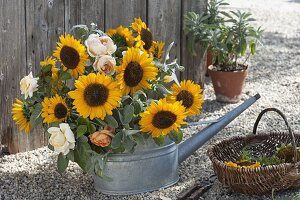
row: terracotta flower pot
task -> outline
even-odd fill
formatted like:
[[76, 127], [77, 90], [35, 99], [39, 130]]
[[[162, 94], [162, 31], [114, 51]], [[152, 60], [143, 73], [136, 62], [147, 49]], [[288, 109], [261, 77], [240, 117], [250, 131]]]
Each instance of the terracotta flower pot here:
[[239, 102], [241, 98], [241, 94], [244, 86], [246, 75], [247, 77], [248, 69], [243, 70], [230, 72], [217, 71], [213, 70], [212, 71], [213, 67], [212, 65], [208, 67], [208, 72], [211, 78], [213, 85], [217, 101], [229, 103], [235, 103]]

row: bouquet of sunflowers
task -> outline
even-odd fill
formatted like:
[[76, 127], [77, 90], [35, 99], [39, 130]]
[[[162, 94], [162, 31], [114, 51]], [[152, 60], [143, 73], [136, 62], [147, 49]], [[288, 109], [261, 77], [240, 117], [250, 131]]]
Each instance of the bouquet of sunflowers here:
[[[93, 172], [102, 177], [104, 164], [108, 156], [114, 153], [133, 152], [136, 145], [142, 145], [148, 140], [153, 140], [159, 145], [163, 145], [166, 137], [178, 143], [182, 140], [182, 130], [186, 124], [185, 119], [190, 116], [199, 114], [203, 101], [202, 89], [190, 80], [179, 82], [176, 77], [176, 71], [185, 69], [175, 61], [170, 61], [169, 55], [173, 42], [165, 51], [163, 42], [154, 41], [149, 28], [140, 18], [136, 18], [129, 28], [121, 26], [109, 30], [105, 33], [98, 29], [95, 24], [74, 26], [71, 31], [75, 35], [65, 34], [60, 37], [53, 55], [40, 62], [41, 68], [36, 78], [31, 73], [20, 81], [20, 88], [22, 95], [22, 100], [16, 99], [12, 109], [13, 120], [20, 126], [20, 130], [28, 132], [39, 124], [43, 125], [45, 131], [49, 132], [49, 148], [58, 153], [58, 170], [61, 174], [66, 168], [70, 160], [76, 162], [85, 172]], [[96, 157], [100, 159], [104, 162], [94, 162]]]

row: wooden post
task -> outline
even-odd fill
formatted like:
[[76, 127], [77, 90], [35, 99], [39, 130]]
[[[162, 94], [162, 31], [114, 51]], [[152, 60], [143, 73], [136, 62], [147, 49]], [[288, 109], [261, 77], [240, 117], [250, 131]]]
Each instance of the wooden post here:
[[[204, 83], [206, 68], [206, 53], [204, 49], [201, 45], [197, 45], [196, 48], [197, 56], [193, 56], [188, 50], [186, 46], [187, 40], [182, 28], [181, 33], [181, 58], [182, 64], [185, 68], [185, 71], [181, 73], [181, 79], [190, 79], [201, 85], [202, 88], [204, 88]], [[207, 7], [207, 0], [206, 1], [202, 0], [191, 0], [187, 1], [183, 0], [182, 3], [182, 22], [183, 20], [183, 16], [189, 12], [192, 11], [199, 13], [205, 12], [205, 11]]]

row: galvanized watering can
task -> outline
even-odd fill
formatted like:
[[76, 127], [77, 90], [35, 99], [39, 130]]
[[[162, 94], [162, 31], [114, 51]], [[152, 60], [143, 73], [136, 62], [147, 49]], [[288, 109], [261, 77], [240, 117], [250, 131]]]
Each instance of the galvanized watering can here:
[[256, 95], [247, 100], [236, 108], [229, 112], [225, 115], [190, 138], [178, 145], [171, 141], [167, 141], [164, 146], [158, 146], [154, 143], [149, 143], [145, 145], [137, 147], [134, 153], [112, 154], [108, 159], [106, 168], [104, 172], [106, 176], [111, 177], [112, 181], [104, 180], [98, 176], [94, 176], [95, 186], [96, 190], [105, 194], [116, 195], [126, 195], [152, 191], [167, 187], [173, 185], [179, 180], [178, 169], [178, 165], [190, 156], [194, 152], [215, 135], [233, 120], [260, 98], [259, 94]]

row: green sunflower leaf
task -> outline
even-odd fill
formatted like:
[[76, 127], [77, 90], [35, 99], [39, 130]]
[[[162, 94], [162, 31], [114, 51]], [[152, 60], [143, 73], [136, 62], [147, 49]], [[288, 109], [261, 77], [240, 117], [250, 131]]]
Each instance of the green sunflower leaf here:
[[61, 71], [60, 74], [60, 78], [63, 80], [67, 80], [72, 78], [72, 77], [69, 73], [65, 71]]
[[113, 138], [111, 144], [111, 148], [114, 149], [118, 149], [120, 146], [123, 139], [124, 135], [123, 131], [121, 131], [117, 133]]
[[153, 138], [153, 140], [154, 140], [156, 144], [160, 146], [164, 144], [165, 136], [160, 136], [156, 138]]
[[133, 140], [129, 139], [131, 138], [127, 136], [127, 137], [124, 138], [123, 145], [128, 152], [133, 152], [134, 148], [134, 147], [136, 144]]
[[127, 136], [136, 134], [142, 132], [139, 130], [123, 130], [124, 132]]
[[145, 144], [145, 140], [143, 136], [140, 134], [133, 134], [135, 135], [131, 135], [131, 136], [136, 143], [141, 145]]
[[174, 131], [171, 131], [168, 136], [169, 136], [169, 138], [177, 144], [181, 142], [183, 138], [183, 134], [181, 130], [177, 131], [178, 132]]
[[81, 117], [80, 116], [77, 120], [77, 124], [80, 125], [85, 125], [89, 124], [89, 120], [85, 118]]
[[89, 125], [88, 123], [88, 132], [91, 134], [95, 132], [96, 132], [96, 128], [95, 125], [90, 123]]
[[73, 150], [69, 150], [71, 151], [67, 154], [67, 158], [72, 161], [74, 162], [74, 151]]
[[123, 119], [121, 119], [123, 125], [128, 124], [130, 123], [133, 117], [134, 113], [134, 107], [131, 105], [126, 105], [123, 111]]
[[87, 129], [87, 125], [82, 125], [78, 126], [78, 127], [76, 131], [76, 135], [78, 139], [79, 138], [86, 133]]
[[69, 161], [69, 159], [61, 153], [60, 153], [58, 157], [57, 164], [58, 172], [61, 174], [65, 171], [68, 165]]
[[87, 162], [89, 158], [90, 160], [90, 155], [89, 151], [91, 150], [90, 146], [88, 142], [88, 138], [85, 136], [83, 136], [78, 139], [77, 138], [76, 148], [74, 150], [74, 159], [77, 164], [82, 168], [82, 170], [86, 172], [87, 166]]
[[42, 67], [42, 71], [45, 73], [50, 72], [50, 71], [52, 67], [52, 65], [50, 64]]
[[118, 123], [116, 119], [112, 116], [111, 115], [107, 115], [104, 120], [108, 125], [114, 128], [117, 128], [118, 127]]
[[42, 105], [39, 103], [35, 105], [30, 117], [30, 124], [34, 127], [35, 127], [42, 122], [42, 119], [40, 115], [41, 115], [42, 111]]

